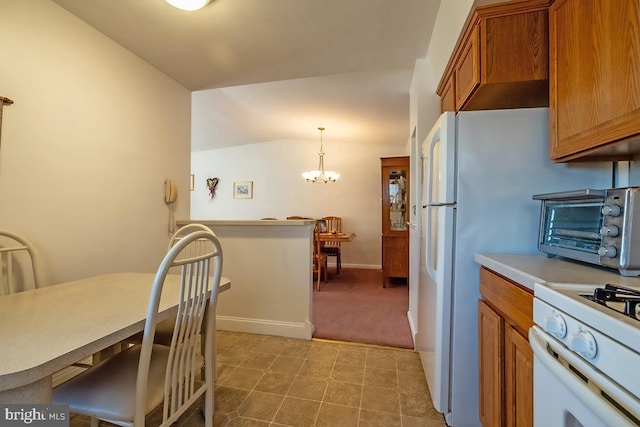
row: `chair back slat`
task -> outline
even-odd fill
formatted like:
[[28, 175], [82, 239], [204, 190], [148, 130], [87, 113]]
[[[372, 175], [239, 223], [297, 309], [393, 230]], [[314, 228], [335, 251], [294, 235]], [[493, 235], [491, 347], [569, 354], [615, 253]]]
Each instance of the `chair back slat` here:
[[[341, 232], [342, 230], [341, 224], [342, 220], [341, 217], [335, 216], [327, 216], [322, 218], [326, 223], [328, 232]], [[342, 244], [339, 242], [331, 242], [327, 241], [329, 242], [324, 242], [324, 247], [334, 247], [339, 248]]]

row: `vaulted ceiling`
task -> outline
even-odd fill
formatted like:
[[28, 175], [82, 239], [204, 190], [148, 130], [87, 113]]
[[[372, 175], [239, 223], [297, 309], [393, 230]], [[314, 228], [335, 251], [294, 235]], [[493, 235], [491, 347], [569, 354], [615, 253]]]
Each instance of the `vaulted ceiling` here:
[[213, 0], [201, 10], [193, 12], [180, 11], [161, 0], [52, 0], [195, 93], [192, 105], [192, 150], [196, 151], [242, 144], [285, 139], [308, 139], [317, 144], [319, 126], [324, 126], [326, 140], [405, 145], [409, 134], [409, 90], [415, 60], [425, 56], [440, 0]]

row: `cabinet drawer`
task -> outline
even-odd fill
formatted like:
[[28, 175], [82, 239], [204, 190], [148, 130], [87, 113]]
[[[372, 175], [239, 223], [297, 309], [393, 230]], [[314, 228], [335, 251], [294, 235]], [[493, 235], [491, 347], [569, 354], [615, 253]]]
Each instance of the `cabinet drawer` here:
[[480, 292], [484, 301], [500, 314], [504, 319], [526, 338], [529, 329], [533, 324], [533, 292], [512, 281], [505, 278], [483, 267], [480, 270]]

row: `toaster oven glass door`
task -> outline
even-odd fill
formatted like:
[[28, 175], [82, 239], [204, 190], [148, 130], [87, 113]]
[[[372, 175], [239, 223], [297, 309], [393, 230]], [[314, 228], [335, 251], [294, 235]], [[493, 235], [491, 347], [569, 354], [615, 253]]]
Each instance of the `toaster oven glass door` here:
[[541, 243], [547, 246], [596, 254], [601, 245], [602, 237], [599, 231], [603, 224], [603, 216], [601, 212], [605, 199], [599, 199], [568, 201], [544, 201], [544, 219], [542, 225]]

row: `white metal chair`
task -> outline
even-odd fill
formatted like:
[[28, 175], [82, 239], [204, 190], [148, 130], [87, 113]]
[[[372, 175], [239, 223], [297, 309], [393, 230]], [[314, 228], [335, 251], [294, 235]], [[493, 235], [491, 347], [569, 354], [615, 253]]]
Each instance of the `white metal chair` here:
[[[170, 345], [174, 328], [175, 318], [170, 318], [158, 323], [156, 327], [154, 342], [159, 344]], [[197, 231], [205, 231], [214, 235], [216, 234], [208, 227], [202, 224], [196, 223], [192, 223], [184, 226], [174, 232], [169, 241], [168, 246], [168, 251], [179, 241], [191, 233]], [[207, 252], [209, 244], [205, 238], [201, 240], [195, 240], [185, 247], [180, 256], [189, 257], [200, 255]], [[126, 343], [138, 344], [142, 342], [142, 332], [127, 339]]]
[[[28, 240], [20, 235], [6, 230], [0, 230], [0, 296], [32, 289], [36, 289], [40, 286], [40, 282], [37, 263], [37, 258], [33, 244]], [[69, 368], [59, 371], [54, 374], [54, 382], [62, 381], [69, 376], [78, 372], [76, 368], [86, 368], [90, 366], [86, 361], [81, 361], [72, 364]]]
[[0, 230], [0, 295], [10, 294], [30, 289], [36, 289], [39, 285], [38, 270], [34, 247], [27, 239], [15, 233], [5, 230]]
[[[213, 323], [222, 268], [222, 248], [217, 238], [210, 232], [202, 230], [192, 233], [178, 241], [168, 252], [161, 263], [155, 277], [149, 303], [142, 344], [130, 347], [84, 372], [53, 390], [53, 403], [68, 404], [71, 412], [87, 415], [92, 418], [92, 425], [97, 425], [97, 419], [123, 426], [144, 426], [146, 415], [163, 402], [162, 427], [170, 426], [195, 402], [204, 394], [205, 426], [211, 427], [213, 423], [214, 398], [212, 353], [214, 348], [211, 344], [215, 338]], [[153, 342], [161, 293], [169, 270], [176, 266], [180, 267], [181, 295], [170, 347]], [[184, 256], [188, 246], [197, 240], [207, 240], [208, 248], [206, 253], [190, 257]], [[204, 359], [198, 351], [197, 338], [206, 320], [205, 352]], [[204, 362], [204, 382], [200, 378], [200, 371]]]
[[[194, 223], [192, 224], [188, 224], [175, 231], [170, 238], [167, 250], [169, 250], [180, 240], [195, 231], [207, 231], [215, 236], [215, 233], [206, 225], [198, 223]], [[189, 257], [200, 254], [208, 249], [208, 243], [206, 239], [204, 240], [196, 240], [186, 247], [182, 255], [183, 256]]]

